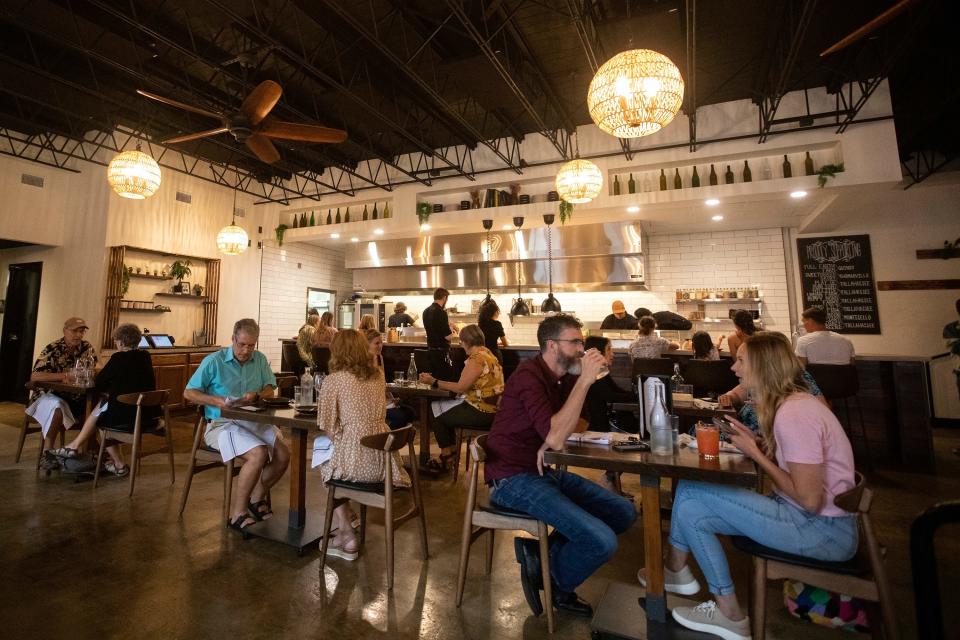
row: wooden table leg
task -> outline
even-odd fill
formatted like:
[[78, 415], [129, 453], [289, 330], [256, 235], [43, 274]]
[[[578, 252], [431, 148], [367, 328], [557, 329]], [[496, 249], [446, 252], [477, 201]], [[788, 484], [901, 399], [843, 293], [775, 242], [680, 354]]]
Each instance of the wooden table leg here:
[[656, 475], [644, 475], [640, 477], [641, 487], [645, 558], [646, 596], [646, 604], [645, 609], [648, 622], [666, 623], [666, 602], [665, 598], [661, 530], [660, 497], [660, 477]]
[[304, 527], [306, 520], [305, 493], [306, 475], [307, 431], [300, 429], [291, 429], [291, 458], [288, 472], [290, 476], [289, 507], [288, 516], [288, 527], [298, 529]]
[[432, 416], [430, 402], [429, 398], [420, 397], [420, 412], [418, 426], [420, 446], [419, 457], [420, 468], [424, 468], [430, 460], [430, 421]]

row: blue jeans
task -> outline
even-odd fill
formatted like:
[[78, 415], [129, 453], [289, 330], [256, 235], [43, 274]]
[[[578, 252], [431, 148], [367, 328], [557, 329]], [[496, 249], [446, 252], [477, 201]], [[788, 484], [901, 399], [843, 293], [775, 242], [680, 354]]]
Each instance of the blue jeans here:
[[827, 517], [815, 515], [797, 507], [777, 495], [770, 497], [741, 488], [705, 483], [682, 481], [678, 486], [672, 509], [670, 544], [680, 550], [692, 553], [707, 580], [710, 592], [717, 595], [729, 595], [735, 593], [729, 567], [717, 534], [746, 536], [763, 545], [792, 554], [827, 561], [844, 561], [854, 556], [859, 543], [856, 516]]
[[491, 500], [499, 505], [524, 512], [554, 527], [555, 531], [550, 537], [550, 567], [552, 579], [558, 591], [565, 593], [571, 592], [614, 555], [618, 547], [617, 535], [629, 529], [636, 517], [634, 506], [629, 500], [613, 493], [591, 481], [569, 472], [545, 468], [543, 476], [533, 473], [524, 473], [494, 481]]

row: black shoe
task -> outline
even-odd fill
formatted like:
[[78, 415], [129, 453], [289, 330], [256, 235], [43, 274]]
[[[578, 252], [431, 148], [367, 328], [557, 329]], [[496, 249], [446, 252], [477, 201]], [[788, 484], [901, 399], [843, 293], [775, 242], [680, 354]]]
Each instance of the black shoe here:
[[552, 596], [553, 606], [559, 610], [566, 611], [574, 615], [586, 617], [593, 617], [593, 610], [591, 605], [582, 599], [574, 592], [564, 593], [559, 591], [554, 584]]
[[520, 575], [523, 592], [529, 607], [535, 616], [540, 616], [543, 612], [543, 607], [539, 592], [542, 587], [542, 576], [538, 545], [536, 541], [517, 537], [514, 541], [516, 558], [520, 566]]

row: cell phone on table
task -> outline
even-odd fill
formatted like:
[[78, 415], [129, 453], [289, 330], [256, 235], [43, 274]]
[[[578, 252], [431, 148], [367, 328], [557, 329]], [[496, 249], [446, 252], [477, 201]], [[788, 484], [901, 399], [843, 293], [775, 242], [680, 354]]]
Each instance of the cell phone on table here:
[[719, 428], [721, 432], [725, 435], [730, 436], [737, 435], [738, 433], [729, 422], [720, 419], [716, 417], [712, 417], [712, 423]]
[[650, 447], [648, 443], [640, 441], [629, 442], [631, 441], [627, 441], [623, 442], [617, 442], [612, 445], [613, 450], [620, 452], [639, 451], [649, 451]]

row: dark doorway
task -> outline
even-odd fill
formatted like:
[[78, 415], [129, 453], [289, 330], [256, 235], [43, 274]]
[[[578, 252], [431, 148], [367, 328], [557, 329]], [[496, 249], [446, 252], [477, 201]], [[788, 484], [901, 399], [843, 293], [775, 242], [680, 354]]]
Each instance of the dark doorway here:
[[24, 386], [29, 378], [32, 367], [42, 270], [42, 263], [10, 264], [9, 269], [9, 283], [6, 294], [2, 331], [0, 338], [0, 400], [9, 400], [19, 402], [26, 402], [27, 392]]

